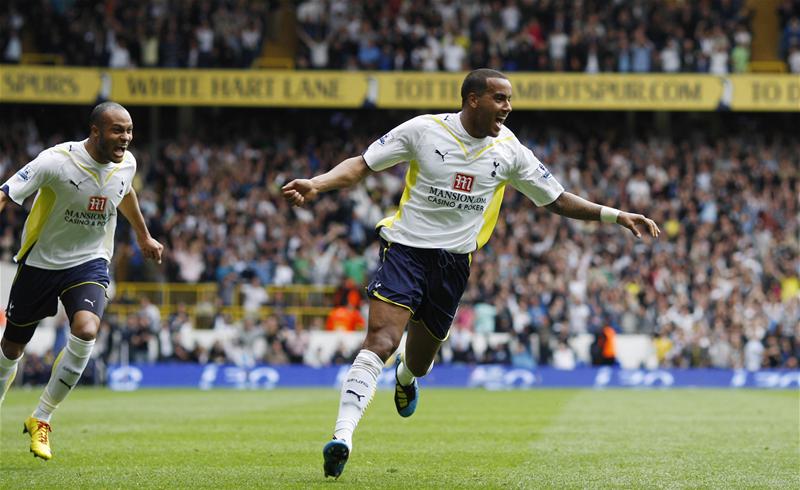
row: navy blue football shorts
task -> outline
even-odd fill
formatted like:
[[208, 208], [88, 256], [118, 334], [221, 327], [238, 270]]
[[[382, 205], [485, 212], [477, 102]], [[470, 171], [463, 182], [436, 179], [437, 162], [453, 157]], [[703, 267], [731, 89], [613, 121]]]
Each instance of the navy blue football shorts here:
[[470, 254], [454, 254], [441, 249], [420, 249], [396, 243], [389, 244], [381, 237], [380, 265], [367, 289], [368, 294], [374, 298], [406, 308], [412, 312], [412, 320], [422, 323], [434, 337], [441, 341], [446, 339], [460, 300], [466, 288], [470, 271]]
[[102, 318], [107, 301], [106, 289], [110, 281], [107, 262], [103, 259], [95, 259], [71, 268], [60, 270], [48, 270], [25, 265], [24, 258], [18, 269], [10, 293], [6, 314], [7, 325], [3, 336], [13, 342], [27, 344], [40, 320], [57, 314], [59, 297], [64, 305], [70, 324], [77, 311], [87, 310]]

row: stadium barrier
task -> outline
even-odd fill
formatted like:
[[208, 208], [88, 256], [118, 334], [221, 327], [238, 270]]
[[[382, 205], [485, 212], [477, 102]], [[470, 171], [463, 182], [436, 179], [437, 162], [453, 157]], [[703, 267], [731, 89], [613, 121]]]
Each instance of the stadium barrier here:
[[[493, 390], [570, 387], [597, 388], [731, 388], [800, 389], [800, 370], [766, 370], [751, 372], [742, 370], [682, 369], [646, 370], [611, 368], [579, 368], [568, 371], [545, 367], [537, 369], [524, 369], [495, 365], [466, 366], [462, 365], [438, 366], [420, 382], [426, 387], [469, 388], [483, 388]], [[266, 389], [298, 387], [322, 387], [339, 388], [349, 366], [313, 368], [306, 366], [266, 366], [241, 367], [232, 365], [156, 364], [143, 365], [111, 366], [108, 372], [108, 385], [112, 390], [129, 391], [146, 388], [192, 387], [202, 389], [224, 388], [243, 389]], [[379, 379], [379, 387], [389, 389], [394, 387], [394, 369], [385, 369]]]
[[[269, 70], [133, 69], [77, 68], [19, 65], [0, 65], [0, 103], [42, 103], [91, 104], [99, 100], [110, 99], [129, 105], [167, 105], [332, 108], [357, 108], [362, 107], [452, 110], [460, 105], [460, 85], [465, 73], [378, 72]], [[508, 75], [514, 85], [514, 108], [533, 110], [605, 110], [710, 111], [719, 110], [800, 112], [800, 77], [793, 74], [734, 74], [722, 76], [705, 74], [615, 74], [531, 73], [513, 72]]]

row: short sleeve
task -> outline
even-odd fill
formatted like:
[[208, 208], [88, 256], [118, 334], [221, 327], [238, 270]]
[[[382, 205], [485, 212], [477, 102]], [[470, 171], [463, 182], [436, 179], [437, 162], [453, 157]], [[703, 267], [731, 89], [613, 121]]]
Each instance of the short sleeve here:
[[47, 184], [56, 167], [53, 162], [53, 158], [52, 150], [48, 149], [39, 154], [36, 158], [17, 172], [0, 187], [14, 202], [21, 205], [26, 198]]
[[407, 121], [393, 129], [371, 144], [363, 154], [364, 159], [371, 170], [376, 171], [385, 170], [399, 163], [413, 159], [416, 152], [415, 145], [422, 128], [423, 121], [421, 116]]
[[534, 202], [536, 206], [544, 206], [553, 202], [564, 192], [564, 188], [546, 167], [535, 156], [531, 150], [525, 147], [517, 141], [515, 170], [510, 180], [513, 187], [521, 192]]
[[[125, 184], [124, 194], [122, 195], [127, 195], [133, 188], [133, 178], [130, 178]], [[137, 167], [137, 163], [135, 157], [129, 153], [129, 156], [133, 169], [132, 175], [136, 176]]]

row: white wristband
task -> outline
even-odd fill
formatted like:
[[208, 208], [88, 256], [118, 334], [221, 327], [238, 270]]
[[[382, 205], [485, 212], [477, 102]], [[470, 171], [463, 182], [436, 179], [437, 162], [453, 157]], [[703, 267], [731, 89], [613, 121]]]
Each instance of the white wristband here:
[[619, 214], [620, 214], [620, 210], [602, 205], [600, 214], [602, 222], [607, 223], [617, 223], [617, 219]]

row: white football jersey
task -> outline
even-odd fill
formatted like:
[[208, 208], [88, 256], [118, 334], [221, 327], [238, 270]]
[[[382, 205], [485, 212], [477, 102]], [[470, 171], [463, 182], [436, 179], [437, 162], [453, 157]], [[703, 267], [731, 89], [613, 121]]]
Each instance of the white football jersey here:
[[375, 171], [380, 171], [404, 161], [409, 161], [409, 168], [405, 178], [405, 188], [396, 213], [378, 223], [382, 237], [388, 241], [419, 248], [440, 248], [456, 253], [468, 253], [477, 250], [487, 242], [496, 224], [506, 184], [510, 185], [527, 196], [538, 206], [550, 204], [564, 191], [563, 187], [529, 149], [522, 145], [512, 132], [503, 125], [498, 137], [474, 138], [467, 133], [460, 121], [460, 113], [418, 116], [402, 124], [371, 144], [363, 155], [368, 166]]
[[126, 151], [122, 162], [102, 164], [95, 161], [86, 150], [83, 142], [66, 142], [45, 150], [19, 171], [0, 187], [15, 202], [20, 204], [33, 192], [38, 191], [23, 230], [21, 247], [14, 259], [18, 261], [28, 253], [25, 264], [44, 269], [57, 270], [69, 268], [97, 258], [111, 260], [118, 205], [131, 188], [136, 169], [136, 161], [133, 155]]

